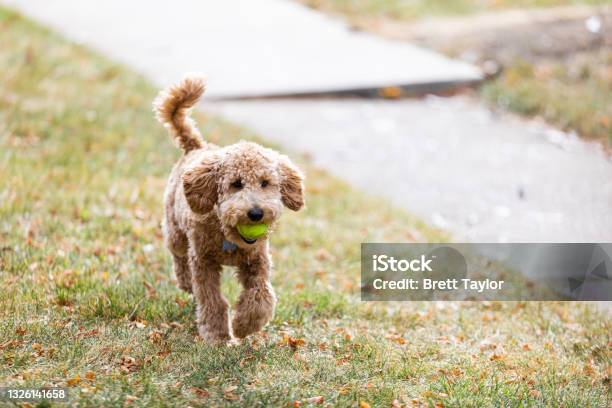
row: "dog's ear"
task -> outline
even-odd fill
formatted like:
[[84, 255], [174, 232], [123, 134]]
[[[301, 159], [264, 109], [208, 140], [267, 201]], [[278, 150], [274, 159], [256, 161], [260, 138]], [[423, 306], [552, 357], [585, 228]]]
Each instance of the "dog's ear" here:
[[184, 193], [191, 210], [196, 213], [203, 214], [211, 211], [218, 200], [218, 169], [219, 157], [212, 155], [206, 157], [203, 161], [194, 166], [183, 173], [182, 178]]
[[278, 170], [280, 175], [280, 184], [281, 200], [286, 207], [294, 211], [298, 211], [304, 204], [303, 181], [304, 177], [301, 171], [290, 161], [288, 157], [281, 155], [279, 158]]

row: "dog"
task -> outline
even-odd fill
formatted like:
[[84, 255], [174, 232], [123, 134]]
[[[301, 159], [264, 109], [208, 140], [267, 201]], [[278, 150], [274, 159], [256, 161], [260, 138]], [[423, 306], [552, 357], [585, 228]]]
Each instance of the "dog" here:
[[[208, 344], [229, 344], [258, 331], [272, 318], [277, 298], [270, 281], [272, 264], [268, 239], [284, 207], [297, 212], [304, 206], [304, 175], [288, 157], [256, 143], [243, 141], [222, 148], [204, 140], [188, 113], [205, 92], [205, 81], [199, 77], [189, 77], [159, 93], [153, 104], [156, 117], [168, 130], [171, 137], [184, 153], [171, 170], [164, 196], [164, 219], [162, 225], [165, 244], [172, 255], [173, 269], [180, 288], [192, 294], [197, 304], [197, 321], [198, 333]], [[243, 289], [236, 303], [231, 321], [228, 302], [221, 293], [220, 282], [223, 265], [234, 266]], [[238, 225], [263, 224], [268, 226], [267, 232], [259, 238], [245, 237], [238, 231]]]

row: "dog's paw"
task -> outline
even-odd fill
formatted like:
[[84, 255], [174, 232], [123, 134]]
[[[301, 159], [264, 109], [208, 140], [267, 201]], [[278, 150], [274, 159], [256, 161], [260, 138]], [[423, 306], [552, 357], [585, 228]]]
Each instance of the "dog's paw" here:
[[225, 333], [211, 332], [205, 325], [199, 325], [198, 328], [198, 332], [201, 338], [208, 344], [221, 346], [226, 345], [230, 345], [236, 342], [236, 339], [233, 338], [229, 332]]
[[239, 338], [243, 338], [262, 329], [265, 324], [270, 320], [273, 314], [276, 299], [273, 292], [269, 290], [264, 290], [252, 288], [244, 291], [240, 296], [232, 322], [232, 330], [235, 337]]
[[255, 318], [251, 316], [238, 314], [233, 320], [232, 325], [233, 332], [234, 336], [241, 339], [247, 337], [248, 335], [258, 331], [264, 326], [268, 319], [261, 318]]
[[178, 281], [177, 284], [178, 288], [190, 294], [192, 294], [192, 286], [190, 282], [184, 282]]

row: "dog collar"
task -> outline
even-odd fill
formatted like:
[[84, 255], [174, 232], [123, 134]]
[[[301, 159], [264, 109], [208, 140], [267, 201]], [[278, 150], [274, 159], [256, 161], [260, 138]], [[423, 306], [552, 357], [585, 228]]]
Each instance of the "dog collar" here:
[[226, 252], [231, 252], [235, 251], [238, 247], [237, 245], [229, 241], [225, 240], [224, 240], [222, 244], [222, 250]]

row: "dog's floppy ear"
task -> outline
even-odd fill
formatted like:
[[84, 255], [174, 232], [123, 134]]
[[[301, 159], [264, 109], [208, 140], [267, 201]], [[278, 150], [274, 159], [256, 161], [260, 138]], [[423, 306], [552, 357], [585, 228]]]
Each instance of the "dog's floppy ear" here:
[[304, 177], [301, 171], [290, 161], [288, 157], [281, 155], [279, 158], [278, 170], [280, 175], [280, 184], [281, 200], [286, 207], [294, 211], [297, 211], [304, 206], [303, 181]]
[[217, 169], [219, 161], [219, 157], [215, 155], [211, 155], [206, 157], [203, 161], [195, 165], [183, 173], [182, 178], [184, 193], [191, 210], [199, 214], [203, 214], [211, 211], [218, 199]]

